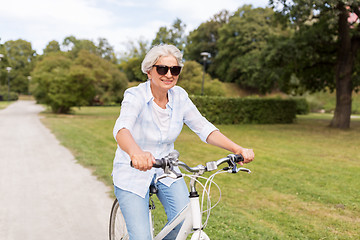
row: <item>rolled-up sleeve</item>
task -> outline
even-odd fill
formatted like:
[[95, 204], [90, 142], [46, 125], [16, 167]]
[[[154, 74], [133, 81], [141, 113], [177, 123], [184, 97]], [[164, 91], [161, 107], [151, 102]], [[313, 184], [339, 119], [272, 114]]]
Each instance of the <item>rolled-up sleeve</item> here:
[[188, 96], [186, 102], [185, 106], [184, 119], [184, 123], [194, 132], [198, 135], [203, 142], [206, 142], [207, 137], [214, 131], [218, 129], [204, 117], [201, 114], [193, 103], [189, 97]]
[[117, 132], [123, 128], [125, 128], [131, 131], [141, 110], [142, 105], [140, 101], [141, 98], [137, 97], [136, 91], [133, 89], [129, 89], [125, 91], [123, 100], [121, 106], [120, 114], [114, 126], [113, 131], [113, 135], [115, 139], [116, 139]]

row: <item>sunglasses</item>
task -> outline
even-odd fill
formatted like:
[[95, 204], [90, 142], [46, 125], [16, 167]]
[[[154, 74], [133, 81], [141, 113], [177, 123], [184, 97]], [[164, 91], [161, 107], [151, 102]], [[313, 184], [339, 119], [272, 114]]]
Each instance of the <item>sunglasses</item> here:
[[170, 69], [171, 74], [174, 76], [178, 76], [180, 74], [182, 67], [180, 66], [173, 66], [171, 67], [163, 65], [153, 65], [153, 67], [156, 67], [156, 70], [159, 75], [165, 75], [167, 74], [169, 69]]

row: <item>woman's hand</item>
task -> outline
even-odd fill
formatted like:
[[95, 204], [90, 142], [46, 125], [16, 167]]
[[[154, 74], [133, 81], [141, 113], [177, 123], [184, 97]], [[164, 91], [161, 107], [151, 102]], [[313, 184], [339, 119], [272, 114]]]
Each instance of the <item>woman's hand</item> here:
[[[242, 155], [244, 159], [244, 163], [248, 163], [254, 160], [255, 155], [253, 149], [249, 149], [240, 147], [233, 153], [237, 154], [241, 154]], [[240, 163], [241, 165], [243, 164], [241, 163]]]
[[153, 156], [150, 152], [146, 152], [142, 151], [141, 152], [134, 154], [130, 155], [133, 167], [139, 170], [144, 171], [150, 170], [155, 162], [155, 158]]

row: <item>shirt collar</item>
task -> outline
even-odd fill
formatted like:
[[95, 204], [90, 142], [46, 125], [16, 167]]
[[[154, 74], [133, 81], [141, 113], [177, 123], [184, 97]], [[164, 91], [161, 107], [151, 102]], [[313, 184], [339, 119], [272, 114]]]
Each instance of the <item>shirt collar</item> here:
[[[148, 103], [153, 100], [154, 97], [153, 96], [151, 90], [150, 83], [151, 85], [150, 80], [147, 80], [146, 85], [146, 94], [145, 99], [147, 104]], [[174, 92], [173, 88], [172, 88], [168, 90], [168, 96], [169, 100], [167, 104], [167, 106], [169, 106], [172, 110], [174, 102], [173, 101], [174, 97], [173, 96]]]
[[146, 94], [145, 98], [147, 104], [148, 103], [153, 99], [153, 96], [151, 90], [150, 84], [150, 80], [147, 80], [146, 84], [145, 82], [146, 86]]

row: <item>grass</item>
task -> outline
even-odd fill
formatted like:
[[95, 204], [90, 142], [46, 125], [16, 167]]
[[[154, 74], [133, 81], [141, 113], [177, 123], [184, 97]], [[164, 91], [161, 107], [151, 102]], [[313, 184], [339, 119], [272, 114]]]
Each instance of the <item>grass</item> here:
[[[295, 124], [273, 125], [219, 125], [220, 130], [232, 139], [245, 147], [255, 148], [256, 160], [246, 166], [252, 170], [253, 174], [221, 174], [214, 179], [222, 188], [222, 201], [212, 212], [206, 232], [213, 239], [359, 239], [360, 231], [360, 118], [352, 119], [351, 129], [344, 131], [327, 127], [331, 119], [329, 114], [300, 116]], [[56, 115], [49, 113], [44, 113], [43, 121], [55, 134], [62, 144], [72, 151], [80, 163], [92, 169], [98, 178], [111, 186], [111, 177], [112, 163], [116, 147], [112, 134], [112, 129], [119, 112], [119, 107], [85, 107], [78, 109], [71, 115]], [[195, 165], [220, 158], [228, 154], [228, 152], [203, 143], [185, 126], [175, 145], [183, 162]]]
[[[305, 97], [307, 101], [309, 104], [310, 110], [311, 112], [315, 112], [324, 111], [328, 113], [331, 113], [335, 111], [336, 103], [336, 94], [335, 92], [331, 93], [328, 91], [324, 92], [319, 92], [311, 94], [306, 94]], [[360, 114], [360, 94], [353, 91], [352, 96], [352, 114]]]
[[4, 109], [12, 103], [14, 102], [11, 101], [0, 101], [0, 110], [3, 109]]

